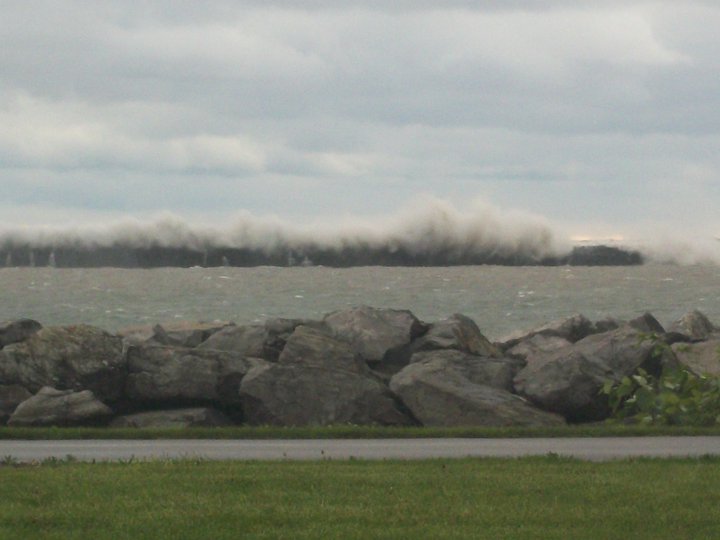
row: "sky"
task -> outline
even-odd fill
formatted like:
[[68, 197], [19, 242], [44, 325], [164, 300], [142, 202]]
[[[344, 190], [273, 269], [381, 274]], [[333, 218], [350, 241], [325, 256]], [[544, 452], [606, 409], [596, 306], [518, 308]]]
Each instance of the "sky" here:
[[457, 212], [492, 212], [495, 219], [519, 215], [540, 220], [571, 238], [715, 238], [720, 227], [720, 1], [427, 0], [367, 1], [340, 0], [252, 1], [1, 0], [0, 11], [0, 224], [6, 228], [106, 223], [123, 218], [152, 219], [167, 213], [192, 223], [225, 223], [240, 214], [301, 224], [383, 219], [417, 206], [438, 204]]

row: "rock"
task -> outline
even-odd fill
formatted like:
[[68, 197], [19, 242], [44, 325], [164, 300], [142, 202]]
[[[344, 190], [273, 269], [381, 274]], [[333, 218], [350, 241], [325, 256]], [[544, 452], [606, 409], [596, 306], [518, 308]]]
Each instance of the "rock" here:
[[606, 318], [595, 321], [594, 326], [594, 331], [590, 333], [602, 333], [614, 330], [618, 328], [624, 324], [623, 322], [617, 319], [610, 317], [606, 317]]
[[554, 321], [535, 328], [528, 331], [520, 331], [512, 333], [499, 341], [498, 343], [504, 351], [515, 346], [519, 343], [539, 334], [548, 337], [559, 337], [573, 343], [593, 333], [594, 328], [592, 322], [584, 316], [580, 314], [576, 314], [567, 318]]
[[221, 350], [264, 359], [272, 362], [277, 361], [280, 354], [284, 348], [287, 341], [298, 326], [307, 326], [319, 329], [326, 328], [321, 322], [304, 319], [288, 319], [274, 318], [267, 321], [263, 324], [259, 324], [239, 326], [229, 326], [214, 334], [198, 347], [198, 348]]
[[288, 340], [278, 360], [282, 364], [298, 364], [308, 367], [312, 367], [320, 369], [342, 369], [363, 374], [369, 373], [367, 366], [360, 356], [354, 352], [349, 343], [340, 340], [327, 333], [311, 327], [298, 326]]
[[[606, 396], [599, 393], [606, 380], [618, 381], [624, 376], [632, 374], [641, 367], [654, 374], [658, 374], [662, 366], [674, 362], [672, 355], [655, 355], [658, 343], [643, 338], [643, 334], [629, 324], [613, 331], [589, 336], [569, 346], [552, 352], [531, 354], [527, 358], [527, 366], [517, 374], [514, 381], [516, 391], [544, 410], [561, 414], [569, 421], [577, 422], [601, 420], [609, 414]], [[653, 325], [649, 319], [643, 317], [644, 325]]]
[[445, 349], [452, 349], [479, 356], [494, 357], [502, 356], [501, 351], [490, 342], [482, 334], [475, 322], [467, 316], [460, 314], [455, 314], [447, 319], [432, 323], [426, 334], [416, 340], [412, 346], [412, 351], [421, 351]]
[[598, 394], [606, 380], [617, 380], [615, 373], [603, 362], [593, 357], [589, 358], [572, 347], [549, 354], [530, 356], [527, 367], [519, 372], [515, 379], [515, 388], [518, 393], [528, 398], [542, 409], [563, 415], [568, 421], [579, 422], [605, 419], [609, 413], [607, 398]]
[[21, 386], [17, 385], [0, 385], [0, 425], [5, 424], [18, 405], [22, 402], [33, 396], [28, 390]]
[[117, 333], [129, 344], [140, 344], [144, 343], [183, 347], [197, 347], [215, 333], [227, 327], [235, 325], [234, 323], [221, 321], [209, 322], [175, 321], [161, 323], [161, 324], [130, 327], [121, 330]]
[[561, 417], [539, 410], [520, 397], [500, 388], [489, 386], [487, 382], [500, 386], [505, 386], [497, 375], [488, 372], [483, 364], [500, 362], [452, 351], [441, 351], [433, 353], [423, 353], [423, 358], [410, 364], [391, 378], [390, 386], [416, 418], [425, 426], [508, 426], [512, 425], [527, 426], [559, 425], [565, 423]]
[[43, 327], [39, 322], [31, 319], [18, 319], [16, 320], [0, 322], [0, 349], [10, 344], [25, 341]]
[[441, 376], [444, 371], [454, 371], [460, 373], [471, 382], [509, 391], [513, 389], [513, 379], [515, 375], [523, 366], [522, 362], [509, 358], [494, 358], [477, 356], [455, 350], [444, 350], [428, 351], [416, 353], [412, 356], [410, 365], [419, 364], [423, 365], [424, 372], [433, 371]]
[[42, 387], [47, 386], [63, 390], [90, 390], [101, 400], [111, 402], [120, 399], [124, 385], [126, 372], [122, 348], [122, 339], [96, 327], [85, 325], [59, 327], [44, 327], [24, 341], [9, 345], [0, 350], [0, 382], [7, 384], [18, 384], [35, 393]]
[[49, 387], [43, 387], [37, 394], [19, 404], [9, 420], [7, 425], [14, 426], [64, 426], [95, 425], [105, 423], [113, 414], [111, 409], [96, 398], [90, 390], [75, 392], [71, 390], [59, 390]]
[[427, 330], [426, 325], [418, 320], [409, 310], [380, 309], [363, 306], [332, 313], [326, 316], [323, 321], [335, 336], [351, 344], [353, 348], [369, 366], [380, 371], [395, 371], [408, 362], [410, 353], [407, 349], [408, 345]]
[[200, 427], [217, 427], [235, 425], [226, 415], [215, 409], [209, 408], [186, 408], [182, 409], [163, 410], [143, 412], [129, 415], [119, 416], [110, 423], [110, 427], [151, 428], [177, 428]]
[[640, 332], [646, 334], [657, 334], [657, 335], [665, 333], [665, 329], [663, 327], [652, 314], [646, 312], [641, 316], [626, 322], [627, 326], [631, 327]]
[[697, 375], [703, 375], [720, 376], [720, 339], [715, 338], [707, 341], [694, 343], [677, 343], [672, 345], [672, 349], [675, 354], [680, 366], [689, 370]]
[[526, 360], [528, 356], [536, 354], [553, 352], [571, 345], [571, 342], [563, 338], [555, 336], [548, 336], [541, 334], [536, 334], [525, 340], [521, 341], [516, 345], [506, 351], [506, 355], [523, 360]]
[[319, 329], [327, 329], [322, 321], [307, 319], [272, 318], [265, 321], [266, 336], [264, 346], [265, 355], [262, 357], [270, 361], [276, 361], [279, 357], [285, 346], [287, 341], [298, 326], [304, 326]]
[[198, 347], [199, 349], [224, 351], [236, 353], [245, 356], [249, 356], [259, 358], [265, 358], [265, 341], [267, 334], [264, 325], [243, 325], [241, 326], [229, 326], [217, 332], [211, 336]]
[[187, 404], [220, 403], [226, 405], [239, 405], [238, 392], [240, 381], [250, 368], [265, 363], [262, 359], [247, 358], [237, 354], [219, 351], [190, 348], [144, 345], [129, 346], [127, 353], [128, 371], [126, 393], [128, 399], [136, 403], [170, 404], [174, 405]]
[[356, 353], [348, 342], [339, 339], [320, 329], [307, 326], [298, 326], [289, 338], [276, 364], [251, 370], [242, 381], [240, 389], [245, 421], [254, 424], [297, 425], [321, 425], [349, 423], [360, 424], [409, 425], [412, 421], [399, 410], [396, 402], [387, 388], [371, 376], [370, 370], [364, 360]]
[[408, 425], [412, 423], [411, 418], [401, 411], [397, 402], [386, 387], [374, 379], [350, 370], [320, 368], [300, 363], [287, 364], [270, 364], [252, 369], [243, 380], [240, 388], [245, 422], [254, 425], [267, 424], [289, 426], [345, 424], [370, 425]]
[[675, 333], [686, 337], [688, 341], [701, 341], [710, 338], [716, 328], [703, 313], [697, 310], [694, 310], [687, 313], [682, 317], [676, 321], [672, 323], [668, 329], [668, 333]]

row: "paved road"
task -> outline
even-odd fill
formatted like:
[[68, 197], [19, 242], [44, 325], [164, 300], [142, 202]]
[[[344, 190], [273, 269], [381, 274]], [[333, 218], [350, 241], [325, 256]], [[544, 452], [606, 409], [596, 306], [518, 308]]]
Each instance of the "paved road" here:
[[360, 440], [152, 440], [16, 441], [0, 441], [0, 459], [10, 457], [21, 462], [71, 456], [80, 460], [117, 460], [159, 458], [200, 458], [216, 460], [305, 460], [361, 458], [366, 459], [407, 459], [479, 457], [514, 457], [552, 453], [591, 460], [604, 460], [643, 456], [655, 457], [720, 455], [720, 437], [701, 437], [546, 438], [516, 439], [382, 439]]

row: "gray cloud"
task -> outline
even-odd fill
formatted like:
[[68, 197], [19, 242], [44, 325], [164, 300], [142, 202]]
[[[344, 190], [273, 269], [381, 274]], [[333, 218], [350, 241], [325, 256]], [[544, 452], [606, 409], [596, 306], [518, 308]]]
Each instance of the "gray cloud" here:
[[310, 1], [304, 2], [152, 2], [142, 6], [110, 0], [95, 2], [4, 2], [0, 33], [4, 45], [0, 54], [0, 213], [33, 223], [49, 216], [147, 215], [163, 210], [215, 219], [240, 210], [295, 217], [389, 214], [419, 193], [433, 194], [458, 203], [480, 196], [500, 204], [542, 214], [571, 230], [611, 230], [674, 223], [695, 231], [720, 230], [715, 210], [720, 200], [720, 83], [717, 79], [720, 11], [715, 2], [673, 2], [467, 1], [349, 2]]

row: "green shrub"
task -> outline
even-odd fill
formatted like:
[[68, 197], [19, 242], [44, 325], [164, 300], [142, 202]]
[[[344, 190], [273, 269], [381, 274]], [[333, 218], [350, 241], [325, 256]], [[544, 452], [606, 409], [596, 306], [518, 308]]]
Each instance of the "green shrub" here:
[[620, 382], [610, 381], [606, 382], [601, 392], [607, 395], [611, 411], [610, 419], [617, 421], [634, 421], [650, 424], [707, 426], [720, 424], [720, 377], [696, 375], [686, 369], [670, 370], [657, 377], [650, 375], [644, 369], [639, 369], [636, 374], [622, 378]]

